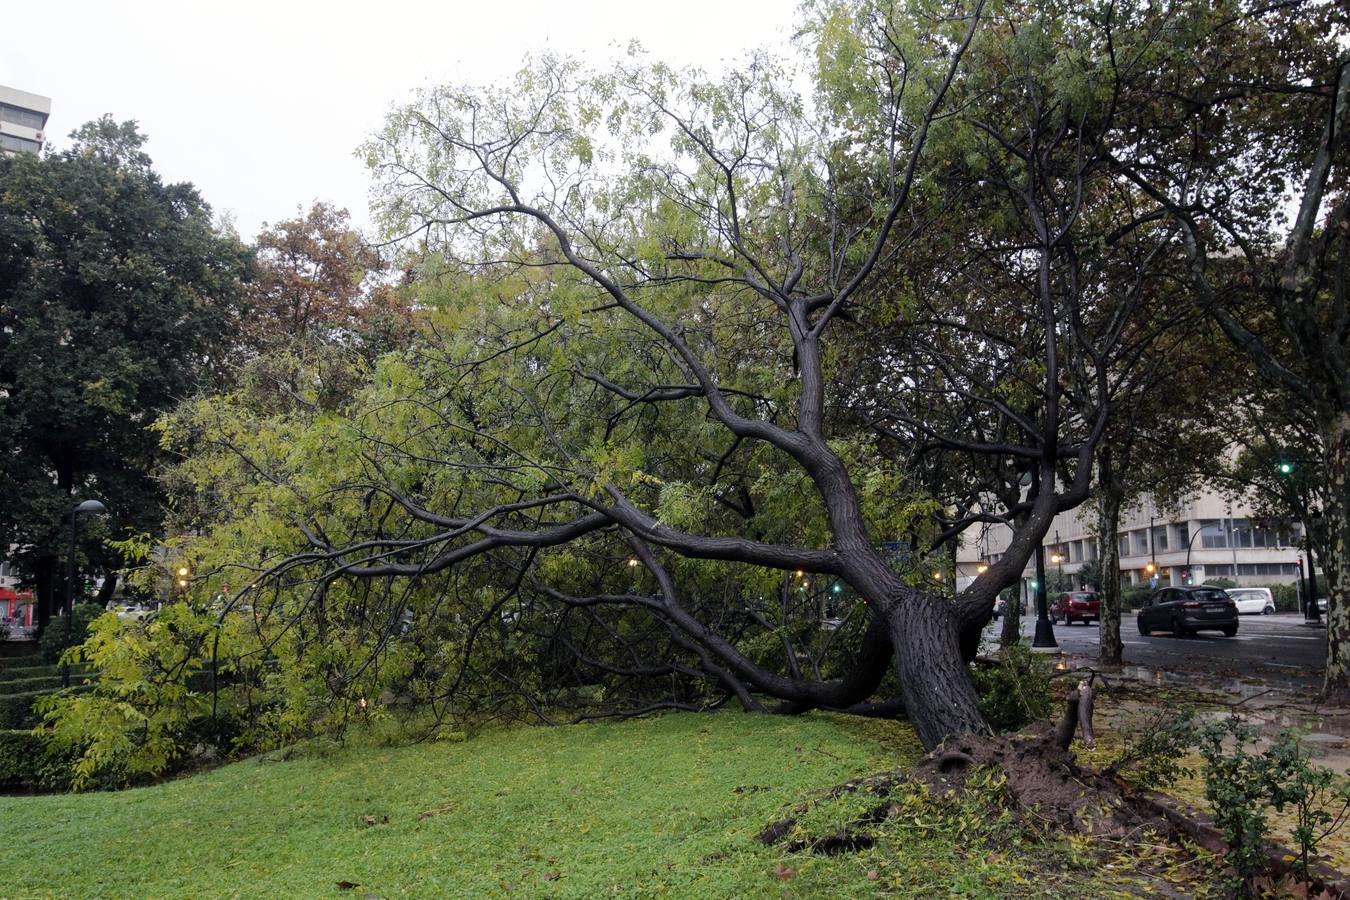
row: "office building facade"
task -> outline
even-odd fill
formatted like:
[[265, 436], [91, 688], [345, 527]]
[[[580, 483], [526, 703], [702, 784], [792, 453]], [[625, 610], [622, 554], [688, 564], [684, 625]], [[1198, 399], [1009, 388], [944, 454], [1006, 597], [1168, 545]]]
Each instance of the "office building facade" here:
[[8, 155], [23, 153], [40, 154], [46, 144], [45, 130], [51, 108], [51, 99], [36, 94], [0, 85], [0, 151]]

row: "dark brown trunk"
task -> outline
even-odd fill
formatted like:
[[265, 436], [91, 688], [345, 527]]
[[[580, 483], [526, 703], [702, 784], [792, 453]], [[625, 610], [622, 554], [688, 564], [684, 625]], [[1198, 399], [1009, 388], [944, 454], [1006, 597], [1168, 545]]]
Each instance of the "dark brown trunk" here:
[[1119, 572], [1119, 552], [1117, 536], [1120, 515], [1121, 501], [1109, 450], [1103, 447], [1098, 458], [1098, 512], [1097, 535], [1100, 551], [1100, 583], [1097, 587], [1100, 604], [1099, 639], [1099, 659], [1105, 665], [1118, 665], [1122, 663], [1123, 648], [1121, 637], [1122, 602]]
[[53, 558], [44, 556], [36, 559], [34, 563], [33, 576], [37, 609], [39, 634], [44, 632], [56, 608], [56, 563]]
[[1350, 412], [1341, 412], [1326, 436], [1328, 453], [1326, 507], [1323, 512], [1325, 539], [1322, 543], [1321, 563], [1327, 587], [1328, 608], [1327, 617], [1327, 659], [1324, 688], [1326, 694], [1339, 700], [1350, 700], [1350, 609], [1348, 605], [1346, 580], [1350, 575]]
[[979, 708], [979, 701], [960, 650], [958, 621], [951, 604], [940, 597], [908, 589], [893, 601], [888, 616], [906, 714], [924, 746], [930, 750], [950, 736], [971, 733], [987, 734], [991, 731]]

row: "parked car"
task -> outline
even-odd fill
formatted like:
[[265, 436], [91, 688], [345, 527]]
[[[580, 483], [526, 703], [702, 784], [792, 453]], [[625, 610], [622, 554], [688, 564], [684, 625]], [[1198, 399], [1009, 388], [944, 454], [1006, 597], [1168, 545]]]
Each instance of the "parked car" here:
[[1049, 609], [1049, 616], [1052, 622], [1062, 622], [1068, 626], [1077, 621], [1081, 621], [1085, 624], [1100, 620], [1100, 602], [1095, 592], [1089, 591], [1073, 591], [1060, 593]]
[[1223, 589], [1203, 585], [1164, 588], [1151, 595], [1145, 605], [1138, 611], [1137, 624], [1140, 633], [1146, 635], [1156, 630], [1169, 630], [1177, 637], [1190, 635], [1200, 631], [1219, 631], [1230, 637], [1236, 635], [1239, 626], [1237, 606]]
[[1226, 591], [1228, 595], [1235, 603], [1239, 614], [1273, 614], [1276, 610], [1272, 592], [1267, 588], [1233, 588]]

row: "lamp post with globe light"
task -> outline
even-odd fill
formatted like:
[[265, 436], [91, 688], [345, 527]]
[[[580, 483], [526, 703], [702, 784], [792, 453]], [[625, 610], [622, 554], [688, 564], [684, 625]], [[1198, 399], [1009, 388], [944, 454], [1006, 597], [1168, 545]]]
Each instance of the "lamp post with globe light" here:
[[[64, 647], [68, 649], [72, 640], [72, 626], [75, 582], [76, 578], [76, 554], [78, 514], [84, 512], [98, 514], [107, 512], [105, 505], [96, 500], [85, 500], [74, 506], [70, 514], [70, 535], [66, 592], [64, 608]], [[70, 687], [70, 669], [68, 661], [63, 661], [62, 674], [62, 688]]]

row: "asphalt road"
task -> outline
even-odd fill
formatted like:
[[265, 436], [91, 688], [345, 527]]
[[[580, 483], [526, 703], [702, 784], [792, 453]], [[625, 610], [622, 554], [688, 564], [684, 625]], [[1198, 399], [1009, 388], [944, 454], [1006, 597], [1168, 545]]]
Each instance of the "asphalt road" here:
[[[1325, 662], [1325, 630], [1304, 625], [1302, 617], [1296, 614], [1248, 615], [1241, 616], [1238, 634], [1231, 638], [1208, 632], [1192, 637], [1178, 638], [1160, 633], [1149, 636], [1139, 635], [1134, 615], [1126, 613], [1121, 619], [1124, 663], [1164, 670], [1180, 670], [1223, 676], [1277, 677], [1303, 683], [1318, 681]], [[1056, 639], [1064, 655], [1094, 659], [1098, 654], [1098, 623], [1053, 626]], [[1001, 620], [995, 620], [986, 631], [987, 645], [996, 644], [1002, 626]], [[1034, 616], [1023, 617], [1022, 629], [1028, 643], [1034, 633]]]

